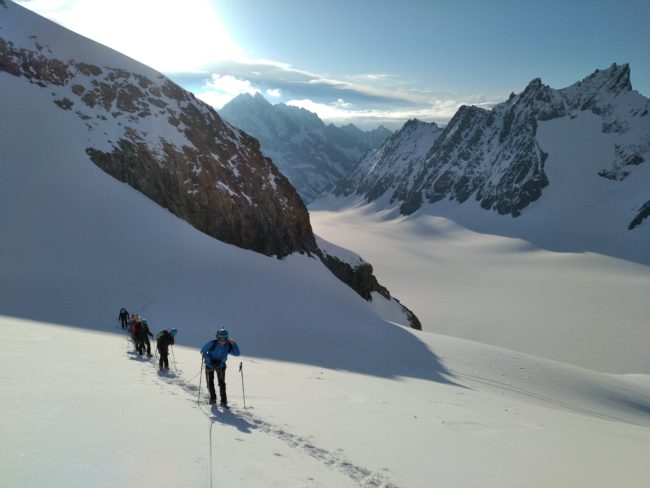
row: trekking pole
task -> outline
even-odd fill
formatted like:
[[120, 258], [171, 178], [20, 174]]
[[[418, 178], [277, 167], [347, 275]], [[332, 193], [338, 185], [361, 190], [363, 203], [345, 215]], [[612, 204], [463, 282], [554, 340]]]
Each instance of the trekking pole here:
[[158, 353], [157, 344], [155, 350], [153, 357], [153, 359], [152, 364], [151, 362], [153, 368], [156, 369], [156, 360], [158, 356]]
[[201, 385], [202, 380], [203, 364], [203, 357], [201, 360], [201, 365], [200, 376], [198, 392], [197, 400], [197, 404], [200, 405], [200, 401]]
[[244, 408], [246, 409], [245, 394], [244, 383], [243, 368], [243, 364], [244, 363], [240, 362], [239, 369], [240, 375], [241, 373], [242, 391]]
[[170, 349], [172, 354], [172, 359], [174, 367], [174, 369], [177, 373], [177, 367], [175, 359], [173, 350], [173, 346], [170, 345]]

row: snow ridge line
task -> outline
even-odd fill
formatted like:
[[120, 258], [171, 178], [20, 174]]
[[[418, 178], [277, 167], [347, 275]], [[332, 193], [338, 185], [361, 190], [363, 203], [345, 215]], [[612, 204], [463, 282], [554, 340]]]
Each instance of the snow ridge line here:
[[[250, 427], [277, 438], [293, 449], [298, 449], [329, 468], [342, 474], [349, 478], [362, 488], [400, 488], [388, 480], [382, 474], [374, 473], [369, 469], [356, 465], [347, 458], [340, 448], [334, 452], [318, 447], [304, 437], [287, 432], [287, 430], [266, 421], [256, 416], [249, 411], [231, 408], [229, 413], [246, 421]], [[198, 386], [192, 383], [200, 374], [200, 371], [188, 381], [183, 379], [184, 374], [180, 368], [175, 372], [168, 372], [162, 376], [155, 378], [162, 386], [170, 384], [179, 388], [192, 397], [192, 401], [196, 402], [199, 390]], [[205, 410], [199, 403], [198, 408], [213, 424], [219, 421], [218, 417]], [[133, 353], [129, 350], [132, 344], [128, 334], [125, 341], [125, 351], [131, 359], [139, 359], [131, 357]], [[142, 373], [151, 376], [152, 372], [147, 368]], [[142, 363], [151, 361], [143, 358]]]

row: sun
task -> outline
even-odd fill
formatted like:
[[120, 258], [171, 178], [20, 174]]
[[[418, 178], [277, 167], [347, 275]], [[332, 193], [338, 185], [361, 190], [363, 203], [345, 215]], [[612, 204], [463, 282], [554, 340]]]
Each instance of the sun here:
[[76, 0], [33, 0], [20, 2], [23, 6], [55, 21], [76, 32], [112, 48], [160, 71], [168, 73], [175, 72], [202, 71], [204, 67], [216, 61], [227, 59], [236, 59], [243, 56], [242, 50], [230, 37], [228, 32], [221, 22], [217, 12], [208, 0], [126, 0], [98, 1]]

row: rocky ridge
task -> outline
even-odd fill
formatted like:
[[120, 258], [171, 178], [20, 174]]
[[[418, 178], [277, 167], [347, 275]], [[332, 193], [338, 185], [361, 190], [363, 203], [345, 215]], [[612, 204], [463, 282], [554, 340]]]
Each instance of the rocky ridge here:
[[[427, 133], [417, 145], [429, 146], [423, 158], [423, 147], [415, 148], [413, 139], [414, 123], [410, 121], [394, 136], [364, 159], [357, 170], [341, 181], [332, 192], [337, 196], [361, 195], [368, 203], [383, 197], [399, 205], [399, 212], [408, 216], [426, 204], [446, 199], [462, 203], [473, 197], [485, 209], [516, 217], [533, 202], [540, 198], [549, 181], [544, 167], [548, 155], [540, 146], [536, 138], [539, 123], [565, 117], [574, 118], [582, 112], [590, 112], [601, 119], [601, 133], [620, 135], [620, 142], [615, 147], [615, 155], [608, 167], [595, 169], [600, 177], [622, 182], [629, 174], [631, 168], [647, 161], [650, 150], [650, 100], [631, 90], [629, 66], [613, 64], [610, 68], [596, 71], [578, 83], [556, 91], [535, 78], [520, 95], [512, 94], [508, 100], [488, 110], [472, 106], [462, 106], [442, 132]], [[395, 154], [406, 154], [396, 171]]]

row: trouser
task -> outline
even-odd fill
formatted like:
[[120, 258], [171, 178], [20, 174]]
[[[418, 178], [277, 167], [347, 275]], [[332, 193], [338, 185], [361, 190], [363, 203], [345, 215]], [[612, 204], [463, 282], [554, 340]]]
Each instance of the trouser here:
[[136, 351], [139, 355], [142, 355], [144, 351], [144, 343], [143, 339], [134, 337], [134, 339]]
[[222, 367], [214, 369], [206, 367], [205, 369], [206, 375], [206, 380], [210, 396], [210, 403], [216, 403], [216, 394], [214, 382], [215, 371], [216, 372], [219, 389], [220, 397], [220, 404], [227, 404], [226, 384], [225, 379], [226, 366], [225, 365]]
[[122, 329], [126, 329], [127, 327], [127, 318], [121, 318], [121, 323]]
[[151, 356], [151, 345], [148, 336], [143, 337], [145, 338], [139, 338], [135, 339], [136, 343], [136, 351], [141, 355], [146, 351], [148, 356]]
[[169, 369], [168, 354], [168, 350], [164, 350], [158, 349], [160, 355], [159, 364], [159, 368], [162, 369]]

